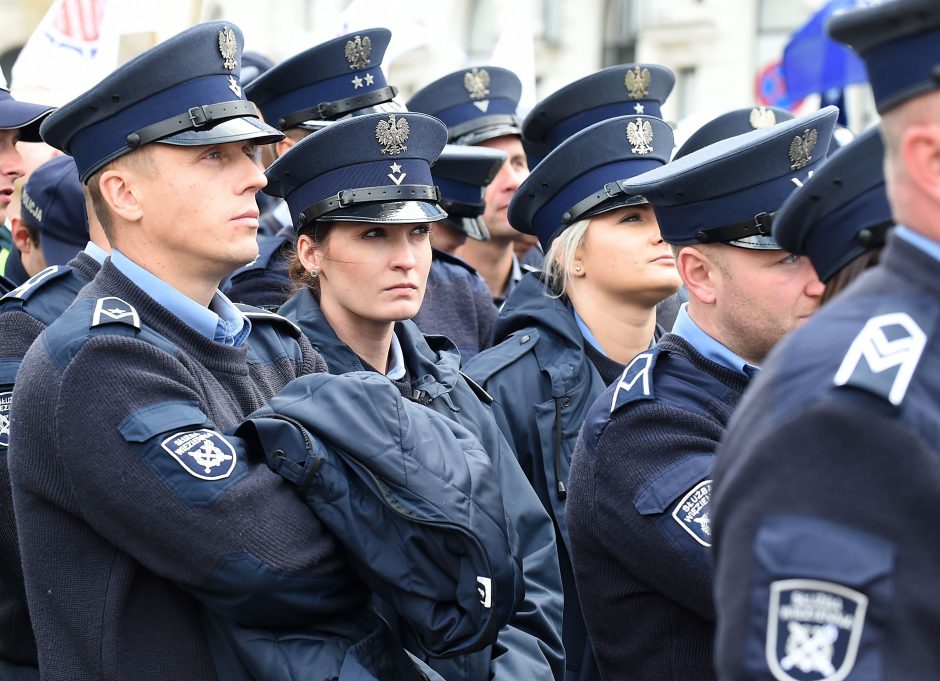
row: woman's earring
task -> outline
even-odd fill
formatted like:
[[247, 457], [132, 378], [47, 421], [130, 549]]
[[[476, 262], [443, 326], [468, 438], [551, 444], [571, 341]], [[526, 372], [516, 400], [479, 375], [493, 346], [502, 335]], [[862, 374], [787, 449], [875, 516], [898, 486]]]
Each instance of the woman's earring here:
[[582, 271], [582, 267], [580, 266], [576, 266], [575, 269], [576, 272], [580, 272]]
[[312, 269], [311, 271], [310, 269], [310, 276], [314, 278], [317, 278], [318, 275], [318, 271], [316, 269]]

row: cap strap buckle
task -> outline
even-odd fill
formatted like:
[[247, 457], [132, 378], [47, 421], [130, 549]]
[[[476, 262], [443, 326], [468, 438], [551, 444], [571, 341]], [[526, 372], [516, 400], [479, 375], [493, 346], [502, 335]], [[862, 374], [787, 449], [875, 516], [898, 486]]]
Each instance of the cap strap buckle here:
[[189, 108], [184, 114], [161, 121], [137, 130], [127, 135], [126, 140], [127, 145], [133, 148], [188, 130], [195, 130], [208, 125], [235, 118], [248, 117], [258, 117], [257, 109], [253, 103], [245, 100], [229, 101]]
[[309, 120], [327, 121], [349, 112], [384, 103], [391, 101], [397, 94], [397, 89], [393, 86], [386, 86], [364, 94], [331, 102], [322, 102], [314, 106], [287, 114], [278, 121], [279, 129], [284, 129], [295, 127]]
[[587, 212], [599, 204], [607, 200], [625, 193], [621, 185], [617, 180], [606, 184], [600, 191], [578, 202], [562, 215], [562, 223], [567, 226], [573, 223], [579, 219]]
[[772, 229], [774, 213], [761, 212], [750, 219], [721, 227], [699, 231], [694, 237], [699, 243], [726, 242], [753, 236], [772, 236]]
[[298, 217], [298, 229], [333, 211], [359, 204], [394, 201], [413, 201], [420, 200], [440, 202], [440, 189], [435, 185], [391, 185], [342, 190], [334, 195], [317, 202], [305, 209]]

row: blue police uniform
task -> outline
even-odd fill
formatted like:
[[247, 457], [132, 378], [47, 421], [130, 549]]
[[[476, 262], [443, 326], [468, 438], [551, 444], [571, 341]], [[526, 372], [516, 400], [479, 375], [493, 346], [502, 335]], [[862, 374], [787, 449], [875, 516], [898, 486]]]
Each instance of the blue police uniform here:
[[[510, 532], [491, 468], [468, 432], [424, 410], [400, 409], [397, 390], [364, 377], [334, 377], [293, 324], [273, 314], [237, 308], [218, 292], [206, 309], [117, 252], [67, 310], [47, 328], [23, 359], [13, 397], [8, 460], [27, 592], [43, 678], [229, 679], [294, 678], [407, 679], [420, 678], [418, 669], [367, 605], [373, 592], [392, 602], [426, 647], [445, 654], [489, 644], [521, 598], [521, 569], [510, 550]], [[212, 22], [189, 29], [129, 62], [48, 119], [42, 129], [45, 141], [74, 155], [82, 181], [113, 159], [149, 143], [200, 145], [245, 140], [269, 141], [278, 135], [254, 117], [254, 106], [241, 98], [237, 78], [242, 35], [228, 22]], [[405, 452], [420, 464], [405, 472], [401, 455], [374, 460], [375, 451]], [[414, 592], [400, 591], [401, 574], [413, 575]], [[487, 507], [469, 514], [471, 489]], [[465, 452], [456, 468], [440, 451]], [[316, 413], [322, 408], [338, 419], [329, 425]]]
[[[0, 609], [6, 614], [0, 640], [0, 666], [6, 661], [33, 666], [37, 665], [35, 645], [27, 610], [6, 454], [9, 441], [9, 412], [16, 373], [24, 355], [38, 335], [71, 304], [80, 289], [95, 276], [107, 253], [87, 240], [88, 232], [82, 191], [74, 161], [69, 156], [59, 156], [34, 170], [22, 193], [21, 208], [22, 218], [40, 230], [41, 245], [48, 267], [0, 298], [0, 456], [0, 524], [3, 528], [1, 545], [3, 589], [0, 593]], [[80, 240], [85, 249], [75, 255]]]
[[[398, 89], [387, 84], [381, 64], [392, 34], [386, 28], [373, 28], [341, 36], [303, 51], [265, 71], [245, 87], [245, 96], [259, 107], [266, 121], [280, 130], [295, 128], [315, 130], [348, 116], [387, 110], [399, 111], [404, 109], [393, 101]], [[252, 262], [234, 272], [220, 288], [235, 301], [273, 311], [289, 297], [292, 289], [288, 268], [294, 244], [293, 224], [284, 202], [279, 202], [261, 216], [258, 240], [260, 255]]]
[[[712, 466], [722, 432], [755, 369], [695, 324], [684, 305], [672, 330], [652, 349], [635, 357], [615, 383], [599, 396], [587, 415], [571, 466], [568, 514], [573, 566], [587, 625], [604, 679], [711, 679], [715, 614], [712, 602], [710, 493]], [[815, 169], [827, 148], [837, 112], [832, 107], [822, 112], [719, 142], [671, 163], [619, 183], [621, 191], [642, 195], [653, 204], [664, 240], [672, 244], [722, 242], [745, 248], [778, 249], [761, 215], [773, 214], [796, 184], [791, 180]], [[794, 138], [816, 140], [798, 159], [792, 151]]]
[[[932, 633], [940, 617], [934, 576], [933, 503], [937, 493], [937, 348], [930, 340], [937, 332], [940, 298], [936, 275], [940, 243], [900, 225], [889, 235], [878, 265], [864, 273], [772, 352], [762, 373], [733, 418], [720, 449], [715, 479], [715, 595], [719, 623], [715, 660], [722, 679], [833, 680], [935, 678], [940, 671], [940, 656]], [[939, 56], [940, 14], [935, 3], [902, 0], [847, 12], [830, 21], [831, 36], [856, 48], [865, 61], [879, 112], [887, 113], [938, 87], [931, 71]], [[835, 271], [848, 257], [864, 248], [855, 237], [885, 217], [879, 174], [855, 167], [872, 164], [872, 142], [863, 135], [831, 158], [842, 166], [827, 173], [829, 161], [819, 170], [826, 175], [801, 202], [793, 198], [780, 237], [802, 248], [822, 265], [820, 274]]]
[[[522, 467], [555, 524], [565, 595], [565, 616], [563, 636], [566, 653], [566, 679], [597, 678], [569, 560], [570, 545], [565, 516], [569, 464], [578, 432], [590, 405], [622, 368], [593, 345], [589, 330], [580, 324], [570, 302], [553, 296], [539, 274], [527, 274], [509, 296], [496, 322], [497, 345], [468, 362], [467, 372], [491, 394], [505, 414], [510, 437]], [[559, 232], [579, 220], [640, 201], [633, 195], [603, 189], [606, 184], [665, 163], [673, 146], [671, 130], [663, 121], [650, 117], [633, 116], [610, 119], [577, 133], [549, 155], [520, 187], [510, 206], [509, 219], [518, 230], [537, 235], [545, 249]], [[631, 145], [625, 132], [631, 126], [650, 130], [646, 146]]]
[[[447, 659], [425, 653], [423, 657], [445, 678], [481, 681], [492, 678], [560, 678], [563, 661], [561, 634], [562, 599], [551, 523], [522, 474], [489, 409], [459, 373], [459, 356], [452, 343], [442, 338], [431, 338], [435, 351], [410, 321], [397, 324], [387, 376], [404, 396], [466, 427], [479, 441], [493, 465], [508, 515], [519, 541], [514, 550], [523, 565], [525, 598], [492, 645], [471, 655]], [[336, 124], [301, 141], [268, 170], [273, 193], [283, 195], [301, 231], [313, 221], [348, 220], [379, 224], [421, 222], [445, 217], [438, 205], [439, 189], [432, 182], [430, 165], [442, 150], [445, 130], [441, 123], [423, 113], [394, 116], [369, 115]], [[372, 368], [335, 336], [310, 289], [304, 287], [282, 306], [282, 314], [297, 323], [326, 360], [332, 373], [341, 374]], [[407, 628], [401, 628], [402, 637], [416, 653], [421, 650], [411, 643]], [[492, 155], [486, 155], [486, 166], [493, 166]], [[401, 132], [393, 137], [385, 136], [391, 129]]]
[[[492, 345], [493, 331], [497, 313], [489, 289], [474, 268], [459, 258], [434, 249], [424, 302], [413, 320], [425, 334], [446, 336], [457, 344], [464, 362]], [[484, 190], [505, 161], [505, 154], [494, 149], [447, 145], [432, 168], [432, 177], [441, 194], [441, 205], [448, 217], [436, 224], [435, 229], [454, 229], [473, 239], [485, 240], [490, 237], [481, 217], [485, 207], [483, 196]]]

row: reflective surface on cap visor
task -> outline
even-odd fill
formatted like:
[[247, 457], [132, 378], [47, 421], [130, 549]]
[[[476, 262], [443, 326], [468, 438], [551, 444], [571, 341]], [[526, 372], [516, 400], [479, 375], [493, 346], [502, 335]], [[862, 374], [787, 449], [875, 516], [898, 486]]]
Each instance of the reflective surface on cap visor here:
[[343, 221], [398, 224], [435, 222], [445, 219], [448, 215], [436, 203], [421, 201], [400, 201], [355, 205], [335, 210], [316, 219], [323, 221]]
[[276, 129], [253, 117], [239, 117], [223, 121], [209, 128], [187, 130], [155, 141], [171, 145], [190, 146], [207, 145], [252, 140], [259, 144], [272, 143], [283, 139], [284, 135]]
[[783, 250], [774, 237], [767, 235], [754, 235], [726, 242], [729, 245], [741, 248], [756, 250]]

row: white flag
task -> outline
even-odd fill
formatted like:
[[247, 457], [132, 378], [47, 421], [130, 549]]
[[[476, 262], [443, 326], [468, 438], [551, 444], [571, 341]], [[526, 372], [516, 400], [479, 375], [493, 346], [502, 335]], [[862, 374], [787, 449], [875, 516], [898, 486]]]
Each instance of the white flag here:
[[11, 81], [14, 96], [21, 100], [54, 105], [61, 105], [87, 90], [111, 72], [118, 64], [120, 33], [116, 16], [119, 0], [55, 0], [39, 25], [24, 46], [12, 68]]

